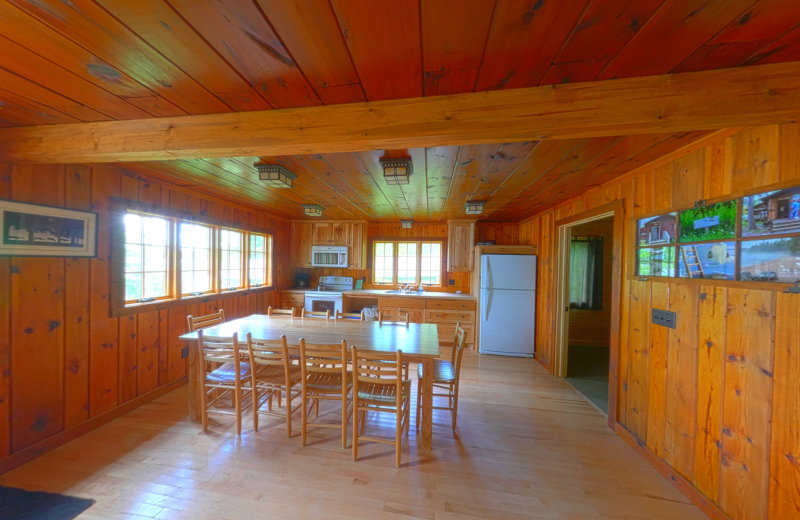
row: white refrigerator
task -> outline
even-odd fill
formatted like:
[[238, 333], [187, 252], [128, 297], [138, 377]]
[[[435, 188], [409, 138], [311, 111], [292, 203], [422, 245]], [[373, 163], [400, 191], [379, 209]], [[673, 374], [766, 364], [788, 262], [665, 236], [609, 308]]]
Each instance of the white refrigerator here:
[[481, 256], [481, 268], [479, 348], [480, 353], [510, 356], [532, 357], [534, 353], [536, 290], [536, 255], [496, 255], [490, 254]]

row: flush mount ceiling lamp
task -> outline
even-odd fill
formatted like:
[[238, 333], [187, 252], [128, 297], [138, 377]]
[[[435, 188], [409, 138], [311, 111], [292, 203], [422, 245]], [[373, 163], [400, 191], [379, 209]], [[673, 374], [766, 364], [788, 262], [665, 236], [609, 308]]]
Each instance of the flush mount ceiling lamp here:
[[413, 224], [413, 220], [401, 220], [401, 227], [405, 229], [409, 229], [412, 228]]
[[257, 164], [256, 167], [259, 173], [260, 180], [264, 181], [266, 185], [276, 188], [292, 188], [293, 184], [293, 180], [297, 178], [297, 175], [291, 172], [282, 165], [272, 164]]
[[303, 204], [304, 211], [306, 215], [311, 216], [318, 217], [322, 216], [322, 214], [324, 207], [320, 205], [316, 204]]
[[486, 201], [468, 201], [466, 204], [466, 214], [477, 215], [481, 214], [486, 203]]
[[385, 181], [390, 185], [405, 185], [409, 184], [410, 179], [409, 179], [413, 169], [410, 157], [405, 159], [381, 159], [380, 163], [383, 168]]

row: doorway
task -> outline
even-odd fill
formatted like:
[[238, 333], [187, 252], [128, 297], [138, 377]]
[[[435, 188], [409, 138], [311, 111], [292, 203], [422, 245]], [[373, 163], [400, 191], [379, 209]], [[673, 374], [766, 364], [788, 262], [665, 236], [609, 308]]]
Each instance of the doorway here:
[[[555, 349], [553, 357], [553, 372], [555, 376], [565, 378], [576, 376], [584, 380], [598, 378], [596, 382], [587, 384], [597, 390], [578, 390], [583, 395], [592, 394], [600, 398], [604, 395], [606, 411], [587, 396], [587, 400], [601, 412], [606, 413], [609, 427], [615, 429], [618, 413], [617, 401], [619, 380], [617, 371], [620, 343], [620, 308], [622, 299], [623, 245], [625, 234], [625, 214], [623, 200], [617, 200], [606, 204], [562, 219], [555, 222], [556, 244], [555, 256], [556, 272], [556, 307], [560, 311], [555, 313]], [[580, 336], [572, 335], [575, 348], [570, 353], [570, 297], [571, 245], [573, 237], [585, 236], [591, 227], [580, 227], [587, 224], [604, 227], [602, 233], [606, 235], [603, 241], [603, 267], [610, 270], [610, 282], [603, 287], [602, 307], [607, 318], [603, 318], [603, 325], [586, 325], [594, 336], [604, 338], [594, 344], [580, 343]], [[598, 389], [607, 380], [606, 393]], [[605, 277], [608, 283], [609, 276], [607, 270]], [[592, 350], [602, 346], [605, 350]], [[604, 368], [604, 374], [597, 373]]]
[[568, 313], [566, 337], [566, 379], [593, 404], [604, 413], [608, 413], [611, 316], [612, 277], [614, 226], [613, 216], [607, 216], [569, 228], [570, 250], [568, 269]]

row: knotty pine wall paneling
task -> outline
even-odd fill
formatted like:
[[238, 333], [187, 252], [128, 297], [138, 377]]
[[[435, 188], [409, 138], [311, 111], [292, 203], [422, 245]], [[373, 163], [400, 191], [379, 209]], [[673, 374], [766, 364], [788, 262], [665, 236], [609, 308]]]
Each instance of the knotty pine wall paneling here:
[[[653, 277], [646, 281], [627, 278], [634, 268], [624, 256], [623, 266], [617, 422], [733, 520], [800, 518], [800, 381], [800, 295], [746, 288], [665, 282]], [[553, 356], [554, 340], [552, 313], [556, 281], [551, 266], [555, 242], [554, 221], [623, 198], [627, 216], [663, 211], [703, 198], [711, 198], [800, 178], [800, 124], [788, 124], [750, 128], [654, 170], [599, 187], [519, 224], [519, 243], [540, 247], [537, 357], [547, 368]], [[651, 307], [677, 312], [676, 330], [649, 324]]]
[[[11, 165], [0, 161], [0, 198], [99, 213], [98, 257], [94, 259], [10, 257], [0, 258], [0, 464], [10, 456], [185, 376], [189, 361], [181, 357], [182, 342], [177, 337], [185, 331], [187, 314], [198, 315], [224, 308], [229, 319], [265, 312], [268, 305], [278, 306], [278, 289], [292, 285], [292, 278], [288, 263], [290, 230], [288, 222], [254, 210], [229, 206], [186, 190], [157, 184], [116, 166], [56, 165]], [[163, 310], [146, 311], [121, 318], [110, 318], [109, 211], [112, 196], [177, 209], [189, 215], [206, 215], [227, 220], [231, 223], [261, 227], [273, 235], [275, 290]]]

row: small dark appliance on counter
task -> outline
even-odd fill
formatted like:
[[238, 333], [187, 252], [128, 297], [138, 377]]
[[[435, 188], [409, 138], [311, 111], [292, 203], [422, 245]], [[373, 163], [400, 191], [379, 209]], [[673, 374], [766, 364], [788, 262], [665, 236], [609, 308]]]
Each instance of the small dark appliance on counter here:
[[308, 285], [308, 274], [302, 273], [300, 274], [296, 274], [295, 279], [296, 281], [295, 286], [298, 287], [307, 287]]

